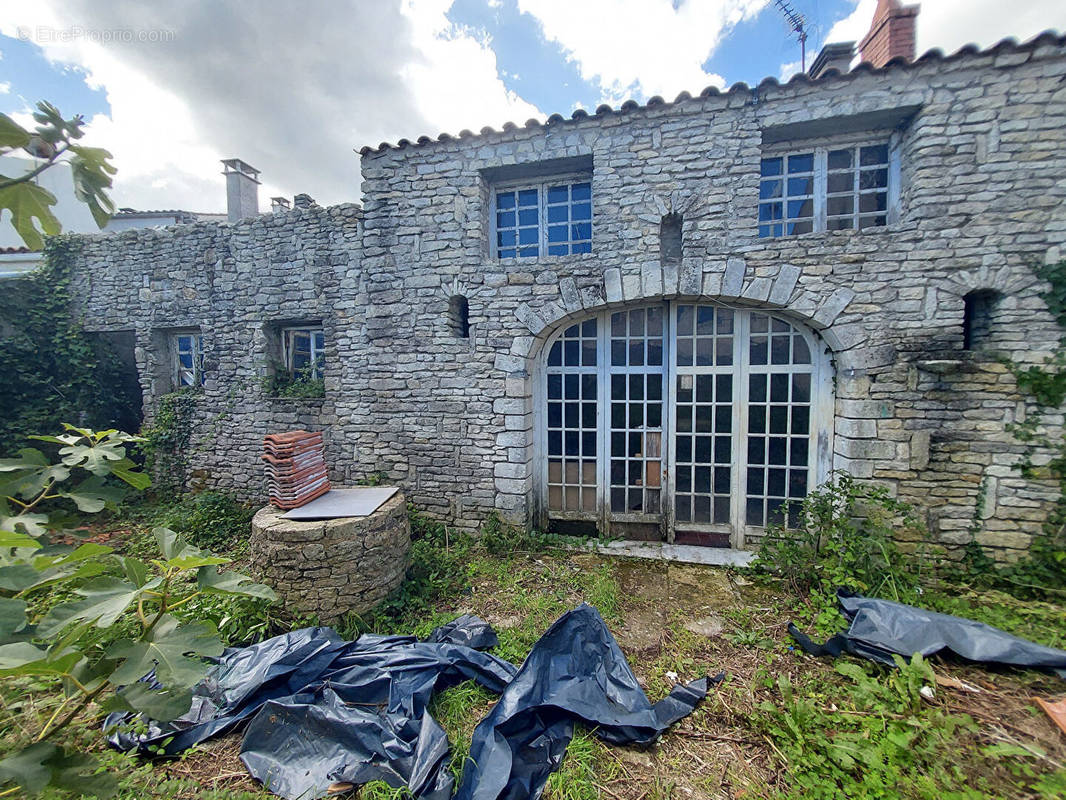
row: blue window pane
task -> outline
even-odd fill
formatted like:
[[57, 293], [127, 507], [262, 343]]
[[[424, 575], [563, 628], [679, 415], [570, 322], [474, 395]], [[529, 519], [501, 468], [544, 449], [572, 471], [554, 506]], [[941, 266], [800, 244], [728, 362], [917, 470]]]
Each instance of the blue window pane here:
[[586, 241], [581, 243], [577, 243], [572, 246], [572, 253], [587, 253], [591, 252], [591, 241]]
[[549, 206], [547, 209], [547, 217], [549, 223], [558, 222], [568, 222], [568, 207], [564, 205], [565, 206]]
[[177, 341], [179, 350], [191, 350], [193, 345], [193, 336], [188, 335], [177, 336]]
[[549, 244], [548, 249], [548, 255], [567, 255], [569, 250], [568, 244]]
[[781, 197], [782, 189], [782, 182], [779, 180], [765, 180], [760, 182], [760, 199], [768, 199]]
[[314, 337], [315, 345], [316, 349], [322, 349], [324, 346], [324, 332], [317, 332]]
[[782, 160], [779, 156], [778, 158], [766, 158], [761, 160], [761, 175], [765, 177], [768, 176], [776, 176], [782, 174]]
[[498, 193], [496, 198], [497, 208], [502, 209], [515, 208], [515, 192], [507, 192], [505, 193]]
[[505, 227], [513, 227], [515, 224], [515, 211], [509, 211], [505, 212], [497, 212], [497, 226], [502, 228]]
[[311, 361], [309, 353], [297, 351], [299, 352], [294, 353], [293, 362], [294, 368], [299, 369], [305, 367], [310, 364]]
[[813, 154], [805, 154], [793, 155], [788, 157], [788, 173], [808, 172], [813, 171]]
[[813, 194], [813, 177], [805, 177], [803, 178], [790, 178], [788, 181], [788, 193], [790, 196], [805, 195]]
[[504, 258], [512, 258], [516, 256], [516, 253], [514, 249], [499, 249], [499, 257]]
[[538, 210], [535, 208], [530, 208], [528, 209], [520, 209], [518, 216], [519, 224], [523, 226], [536, 225], [538, 221]]
[[575, 203], [572, 208], [572, 220], [587, 220], [591, 219], [591, 203]]
[[558, 242], [567, 242], [567, 225], [554, 225], [548, 227], [548, 241], [553, 243]]
[[497, 243], [498, 247], [507, 247], [515, 245], [515, 230], [509, 230], [507, 231], [500, 231], [497, 235]]
[[538, 255], [538, 247], [535, 246], [531, 247], [525, 247], [521, 248], [518, 252], [518, 257], [534, 257]]
[[808, 217], [813, 215], [813, 201], [809, 200], [801, 200], [789, 201], [788, 206], [788, 217], [791, 219], [802, 217]]
[[563, 185], [561, 186], [553, 186], [548, 188], [548, 203], [564, 203], [568, 201], [569, 197], [568, 186]]
[[576, 241], [580, 240], [591, 239], [591, 223], [580, 223], [572, 226], [572, 239]]
[[181, 367], [187, 369], [193, 369], [193, 356], [191, 352], [179, 353], [179, 362]]
[[572, 191], [572, 199], [574, 202], [592, 199], [591, 198], [591, 184], [587, 182], [575, 184], [571, 187]]
[[518, 193], [518, 201], [520, 206], [527, 206], [536, 205], [538, 201], [538, 193], [536, 189], [529, 190], [523, 190]]
[[534, 228], [529, 228], [527, 229], [520, 229], [519, 234], [519, 244], [523, 245], [536, 244], [538, 240], [538, 231]]

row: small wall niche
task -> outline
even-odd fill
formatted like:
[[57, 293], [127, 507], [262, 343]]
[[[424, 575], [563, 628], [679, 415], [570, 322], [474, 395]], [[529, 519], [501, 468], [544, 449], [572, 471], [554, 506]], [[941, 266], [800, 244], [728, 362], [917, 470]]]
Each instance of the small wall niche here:
[[992, 338], [994, 316], [997, 307], [1002, 298], [1002, 293], [992, 289], [976, 289], [963, 296], [963, 348], [967, 351], [980, 351], [988, 348]]
[[660, 260], [662, 264], [681, 264], [683, 244], [682, 239], [683, 220], [680, 214], [672, 212], [663, 216], [660, 225]]
[[469, 311], [468, 299], [465, 296], [457, 294], [450, 297], [448, 311], [448, 319], [449, 327], [453, 335], [457, 338], [468, 339], [470, 334]]

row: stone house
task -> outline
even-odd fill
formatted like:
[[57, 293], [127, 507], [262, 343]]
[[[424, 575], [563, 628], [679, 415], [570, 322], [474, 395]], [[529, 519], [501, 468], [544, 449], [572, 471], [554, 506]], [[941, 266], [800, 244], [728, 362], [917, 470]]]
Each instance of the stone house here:
[[[493, 510], [522, 524], [646, 540], [749, 549], [784, 509], [838, 469], [883, 485], [921, 510], [935, 536], [948, 547], [976, 539], [1007, 558], [1024, 550], [1045, 517], [1054, 486], [1021, 478], [1015, 467], [1021, 449], [1007, 428], [1028, 410], [1001, 356], [1039, 363], [1061, 337], [1031, 266], [1061, 257], [1066, 233], [1066, 39], [1047, 33], [1031, 41], [910, 58], [908, 44], [882, 41], [907, 25], [878, 24], [862, 45], [878, 55], [850, 71], [829, 58], [783, 85], [774, 80], [586, 113], [362, 149], [362, 203], [320, 208], [304, 196], [273, 214], [84, 238], [75, 280], [83, 322], [133, 353], [149, 419], [162, 395], [183, 384], [201, 384], [191, 451], [191, 481], [262, 498], [261, 436], [289, 428], [323, 429], [336, 486], [382, 472], [418, 505], [459, 528], [475, 529]], [[323, 396], [281, 396], [273, 377], [307, 377]], [[884, 2], [879, 15], [900, 13], [898, 3]]]

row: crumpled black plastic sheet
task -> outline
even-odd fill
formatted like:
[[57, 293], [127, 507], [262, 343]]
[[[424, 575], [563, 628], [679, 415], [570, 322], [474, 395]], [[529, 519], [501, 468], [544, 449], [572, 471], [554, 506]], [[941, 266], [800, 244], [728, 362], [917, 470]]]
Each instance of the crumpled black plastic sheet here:
[[[307, 628], [246, 648], [227, 651], [195, 690], [191, 710], [177, 721], [161, 723], [137, 719], [127, 714], [110, 714], [104, 726], [110, 744], [124, 751], [175, 754], [248, 721], [240, 755], [252, 775], [273, 792], [291, 800], [323, 797], [335, 783], [359, 784], [380, 778], [395, 787], [408, 786], [415, 797], [444, 800], [453, 793], [446, 734], [426, 709], [433, 694], [469, 679], [504, 697], [475, 733], [477, 767], [467, 764], [462, 791], [474, 797], [538, 797], [550, 772], [558, 767], [577, 720], [598, 728], [597, 733], [608, 742], [650, 742], [672, 723], [692, 711], [706, 693], [707, 679], [677, 688], [659, 704], [651, 706], [597, 611], [584, 605], [564, 615], [534, 647], [521, 671], [506, 661], [474, 648], [494, 644], [497, 636], [483, 620], [467, 615], [437, 629], [424, 643], [407, 636], [364, 635], [349, 644], [328, 628]], [[507, 793], [494, 790], [501, 769]]]
[[893, 653], [908, 658], [916, 652], [925, 657], [946, 650], [961, 658], [975, 662], [1050, 670], [1066, 679], [1066, 651], [1043, 646], [980, 622], [922, 609], [892, 601], [866, 597], [839, 589], [836, 595], [842, 612], [850, 624], [848, 629], [819, 646], [790, 623], [789, 632], [805, 652], [817, 656], [837, 656], [844, 652], [893, 666]]
[[596, 608], [583, 604], [559, 618], [536, 645], [489, 715], [475, 729], [456, 800], [515, 800], [539, 797], [551, 772], [558, 769], [578, 721], [592, 728], [601, 739], [614, 744], [648, 744], [661, 735], [670, 725], [692, 712], [708, 691], [707, 677], [676, 687], [661, 701], [652, 706]]

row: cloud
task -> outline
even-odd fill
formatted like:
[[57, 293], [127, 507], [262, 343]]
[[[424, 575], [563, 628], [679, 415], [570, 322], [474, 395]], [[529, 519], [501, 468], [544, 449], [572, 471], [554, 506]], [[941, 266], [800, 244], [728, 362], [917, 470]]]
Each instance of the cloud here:
[[0, 94], [10, 94], [11, 86], [10, 82], [6, 82], [0, 81]]
[[113, 151], [119, 171], [114, 194], [119, 205], [220, 210], [225, 200], [219, 159], [238, 156], [262, 170], [261, 208], [269, 195], [307, 192], [323, 203], [359, 200], [358, 146], [390, 141], [539, 115], [538, 110], [506, 90], [496, 71], [495, 56], [487, 44], [446, 21], [447, 0], [382, 0], [345, 4], [321, 0], [263, 6], [253, 3], [218, 4], [205, 0], [148, 3], [120, 0], [104, 4], [87, 0], [38, 0], [32, 4], [0, 0], [0, 32], [15, 36], [19, 25], [30, 29], [50, 60], [84, 68], [88, 84], [106, 91], [111, 114], [91, 118], [86, 139]]
[[559, 44], [579, 69], [583, 79], [599, 84], [605, 101], [615, 103], [632, 95], [642, 99], [658, 94], [671, 99], [682, 90], [698, 92], [708, 85], [725, 86], [725, 80], [721, 76], [704, 71], [702, 66], [733, 25], [756, 15], [769, 0], [579, 0], [519, 0], [519, 9], [538, 20], [546, 38]]
[[[949, 54], [972, 42], [984, 48], [1006, 37], [1013, 37], [1023, 42], [1048, 28], [1066, 32], [1066, 4], [1059, 0], [1027, 0], [1015, 3], [1006, 3], [1001, 0], [921, 0], [916, 32], [916, 50], [919, 55], [933, 48], [938, 48]], [[859, 0], [853, 12], [833, 25], [825, 41], [860, 41], [870, 28], [877, 0]]]

